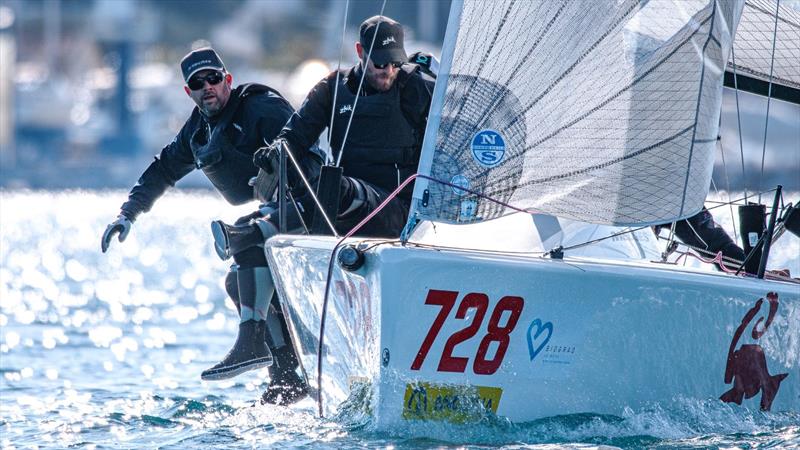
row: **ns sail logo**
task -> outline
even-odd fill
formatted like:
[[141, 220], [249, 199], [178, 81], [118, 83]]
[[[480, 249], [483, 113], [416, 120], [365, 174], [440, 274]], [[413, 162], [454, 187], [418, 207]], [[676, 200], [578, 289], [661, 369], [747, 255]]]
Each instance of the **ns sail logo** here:
[[474, 159], [479, 165], [485, 168], [492, 168], [497, 166], [502, 163], [505, 155], [506, 147], [505, 141], [503, 137], [499, 132], [489, 129], [484, 129], [475, 134], [471, 142], [470, 148]]

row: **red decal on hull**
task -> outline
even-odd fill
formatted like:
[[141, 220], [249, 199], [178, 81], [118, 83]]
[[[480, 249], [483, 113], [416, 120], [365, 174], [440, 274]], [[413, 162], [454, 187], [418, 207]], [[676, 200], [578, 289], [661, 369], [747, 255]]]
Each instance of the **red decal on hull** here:
[[[724, 380], [727, 385], [733, 382], [733, 387], [719, 397], [722, 401], [741, 405], [743, 398], [752, 398], [761, 390], [762, 394], [760, 404], [761, 410], [767, 411], [771, 409], [772, 402], [777, 394], [781, 383], [789, 374], [770, 375], [768, 370], [765, 356], [762, 347], [756, 344], [743, 344], [739, 350], [735, 350], [741, 336], [749, 324], [759, 311], [763, 303], [763, 297], [746, 313], [735, 333], [729, 349]], [[760, 339], [771, 324], [777, 311], [779, 303], [777, 293], [771, 292], [767, 294], [769, 309], [766, 321], [762, 329], [758, 328], [764, 317], [759, 318], [754, 325], [751, 332], [751, 337], [755, 340]]]

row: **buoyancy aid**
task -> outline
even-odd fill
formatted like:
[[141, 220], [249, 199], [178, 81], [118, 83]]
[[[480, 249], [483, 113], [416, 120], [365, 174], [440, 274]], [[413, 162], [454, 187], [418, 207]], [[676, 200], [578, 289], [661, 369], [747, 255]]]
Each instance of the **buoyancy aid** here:
[[[252, 162], [253, 154], [258, 147], [250, 144], [236, 146], [231, 140], [228, 130], [234, 116], [245, 98], [252, 95], [265, 94], [271, 92], [280, 96], [279, 92], [267, 86], [252, 83], [242, 85], [233, 90], [225, 109], [213, 128], [205, 119], [191, 137], [190, 144], [197, 168], [201, 169], [215, 187], [230, 204], [237, 205], [245, 203], [254, 199], [253, 187], [248, 184], [249, 180], [257, 174], [257, 169]], [[256, 132], [256, 130], [243, 130], [247, 132]]]
[[[336, 159], [344, 147], [341, 164], [344, 169], [344, 175], [361, 179], [391, 192], [403, 181], [415, 172], [418, 164], [420, 142], [412, 126], [403, 114], [400, 95], [404, 85], [402, 75], [409, 75], [408, 71], [415, 71], [417, 66], [407, 65], [402, 68], [407, 74], [399, 74], [396, 82], [389, 91], [359, 97], [356, 104], [356, 95], [348, 88], [344, 73], [340, 78], [334, 113], [331, 143]], [[355, 102], [355, 109], [346, 141], [343, 146], [343, 140]]]

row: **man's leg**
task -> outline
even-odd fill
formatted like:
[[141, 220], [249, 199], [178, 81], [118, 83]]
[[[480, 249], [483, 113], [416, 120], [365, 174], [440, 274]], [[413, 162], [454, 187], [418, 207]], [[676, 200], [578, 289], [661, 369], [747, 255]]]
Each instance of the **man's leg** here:
[[265, 342], [267, 327], [267, 314], [270, 300], [275, 290], [263, 251], [260, 247], [253, 247], [233, 257], [239, 266], [236, 272], [240, 317], [239, 331], [233, 347], [220, 363], [205, 371], [200, 375], [203, 380], [215, 380], [228, 379], [247, 371], [269, 366], [273, 364], [273, 357]]
[[[712, 253], [722, 252], [723, 256], [730, 258], [741, 263], [745, 258], [744, 252], [714, 220], [710, 212], [705, 207], [697, 214], [689, 218], [676, 223], [675, 234], [682, 242], [692, 246], [705, 249]], [[738, 268], [738, 264], [726, 262], [725, 265], [729, 270], [734, 270]], [[721, 268], [719, 264], [714, 264], [719, 268]]]
[[[340, 188], [341, 198], [336, 226], [339, 232], [346, 233], [360, 222], [388, 198], [389, 193], [380, 188], [362, 180], [350, 177], [342, 177]], [[362, 227], [356, 234], [358, 236], [395, 238], [399, 236], [406, 222], [408, 211], [407, 202], [399, 198], [395, 197], [369, 222]]]
[[274, 356], [274, 364], [269, 367], [270, 385], [262, 396], [261, 403], [284, 405], [292, 404], [306, 396], [308, 391], [306, 382], [298, 373], [299, 365], [294, 347], [291, 340], [286, 322], [277, 295], [273, 295], [267, 318], [268, 330], [267, 337], [267, 343]]

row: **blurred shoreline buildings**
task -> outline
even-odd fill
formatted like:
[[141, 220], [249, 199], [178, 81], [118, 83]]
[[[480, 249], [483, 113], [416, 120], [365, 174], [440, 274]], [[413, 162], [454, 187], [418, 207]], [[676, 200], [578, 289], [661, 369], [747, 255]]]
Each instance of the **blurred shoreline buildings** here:
[[[58, 189], [63, 188], [129, 188], [154, 155], [174, 137], [193, 106], [183, 92], [178, 60], [192, 48], [210, 44], [217, 48], [234, 77], [234, 84], [259, 81], [279, 90], [297, 107], [310, 88], [336, 65], [340, 56], [345, 67], [355, 62], [353, 47], [362, 20], [379, 12], [383, 0], [350, 0], [344, 44], [340, 49], [346, 0], [0, 0], [0, 188]], [[800, 106], [773, 101], [763, 188], [781, 183], [789, 190], [800, 190]], [[439, 55], [449, 12], [450, 0], [388, 0], [385, 13], [406, 25], [407, 51], [425, 50]], [[750, 94], [740, 96], [747, 182], [751, 191], [760, 172], [763, 120], [745, 120], [766, 111], [766, 99]], [[726, 89], [721, 132], [728, 173], [719, 165], [714, 179], [728, 179], [733, 190], [743, 188], [736, 112], [732, 92]], [[209, 186], [202, 175], [194, 174], [181, 183], [190, 186]]]

